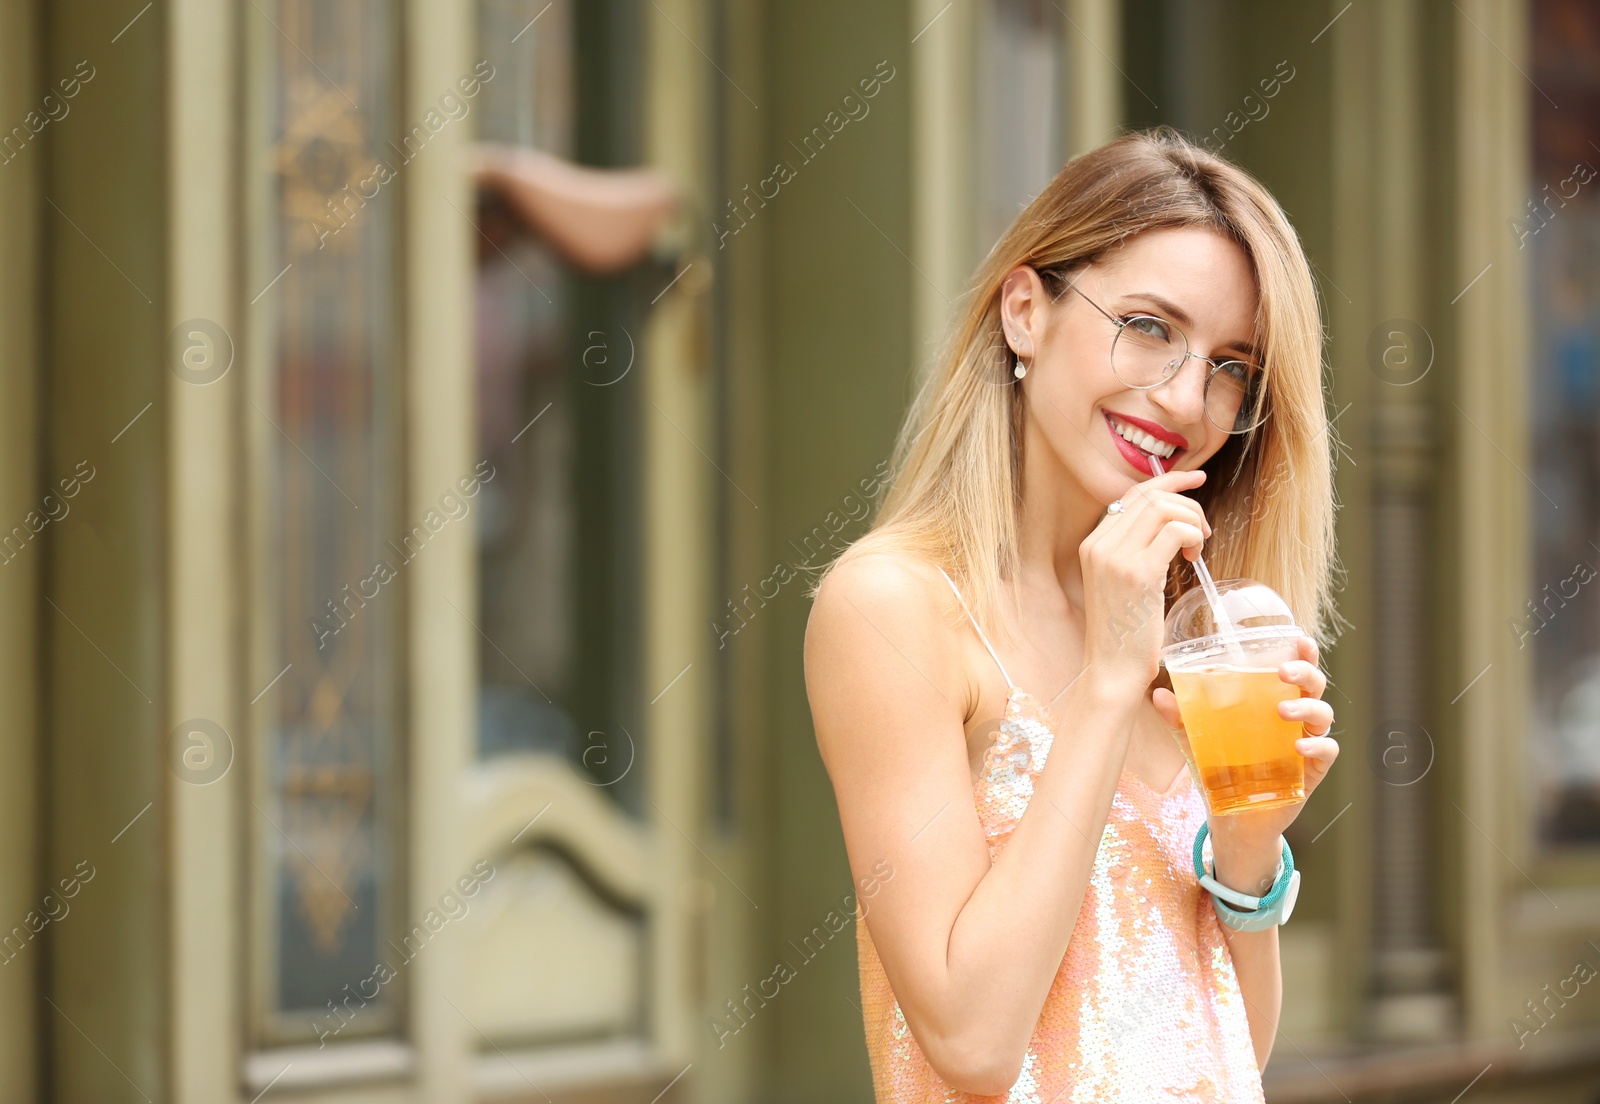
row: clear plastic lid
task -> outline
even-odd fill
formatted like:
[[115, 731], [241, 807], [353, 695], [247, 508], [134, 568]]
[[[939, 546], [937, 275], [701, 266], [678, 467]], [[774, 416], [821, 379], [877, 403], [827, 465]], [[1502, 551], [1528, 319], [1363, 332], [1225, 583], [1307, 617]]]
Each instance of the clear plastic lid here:
[[[1217, 579], [1216, 586], [1225, 616], [1231, 621], [1238, 650], [1248, 656], [1278, 649], [1284, 640], [1302, 635], [1292, 611], [1282, 597], [1269, 587], [1252, 578]], [[1162, 659], [1167, 665], [1225, 659], [1229, 652], [1228, 640], [1219, 629], [1203, 588], [1196, 586], [1184, 594], [1172, 607], [1166, 615]]]

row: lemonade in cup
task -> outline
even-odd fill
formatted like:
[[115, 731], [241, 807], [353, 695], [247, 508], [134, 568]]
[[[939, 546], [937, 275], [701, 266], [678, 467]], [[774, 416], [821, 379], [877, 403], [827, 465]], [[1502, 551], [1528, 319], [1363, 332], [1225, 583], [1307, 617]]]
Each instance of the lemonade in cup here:
[[1238, 578], [1215, 582], [1227, 624], [1220, 630], [1211, 606], [1199, 588], [1192, 589], [1176, 602], [1167, 615], [1161, 661], [1168, 671], [1189, 743], [1190, 768], [1212, 814], [1229, 815], [1249, 809], [1269, 809], [1305, 800], [1304, 759], [1294, 748], [1302, 734], [1303, 722], [1281, 718], [1277, 703], [1300, 698], [1301, 688], [1282, 680], [1277, 670], [1283, 662], [1298, 659], [1298, 641], [1304, 634], [1284, 600], [1272, 589], [1254, 580]]

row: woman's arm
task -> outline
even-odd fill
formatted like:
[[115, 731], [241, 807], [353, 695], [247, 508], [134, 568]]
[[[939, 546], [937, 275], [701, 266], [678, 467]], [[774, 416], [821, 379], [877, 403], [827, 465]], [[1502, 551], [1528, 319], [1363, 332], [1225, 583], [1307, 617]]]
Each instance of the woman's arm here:
[[[1306, 806], [1304, 800], [1291, 806], [1210, 818], [1215, 877], [1220, 883], [1257, 897], [1266, 894], [1274, 881], [1282, 851], [1281, 835]], [[1258, 932], [1240, 932], [1223, 925], [1223, 933], [1232, 954], [1235, 971], [1245, 1005], [1258, 1067], [1264, 1069], [1271, 1053], [1281, 1012], [1282, 978], [1277, 926]], [[1299, 737], [1294, 749], [1305, 758], [1305, 791], [1308, 799], [1325, 778], [1339, 754], [1338, 742], [1329, 735], [1335, 718], [1331, 705], [1321, 698], [1328, 681], [1318, 666], [1319, 650], [1314, 640], [1304, 636], [1297, 645], [1298, 658], [1279, 665], [1279, 679], [1301, 688], [1301, 697], [1280, 702], [1278, 715], [1320, 735]], [[1151, 699], [1179, 741], [1188, 742], [1172, 690], [1156, 689]]]
[[[1254, 932], [1242, 932], [1222, 925], [1223, 935], [1230, 949], [1235, 972], [1246, 1009], [1250, 1033], [1258, 1068], [1264, 1071], [1274, 1043], [1281, 1012], [1282, 981], [1278, 926]], [[1243, 890], [1255, 896], [1264, 895], [1272, 886], [1282, 852], [1278, 839], [1275, 835], [1264, 845], [1256, 844], [1246, 848], [1224, 848], [1216, 860], [1215, 876], [1223, 885], [1233, 887], [1255, 887]], [[1210, 904], [1208, 896], [1201, 898], [1208, 908]]]
[[871, 554], [838, 565], [823, 584], [808, 622], [805, 646], [806, 680], [819, 746], [836, 792], [852, 872], [860, 879], [885, 860], [894, 872], [872, 904], [866, 923], [912, 1032], [937, 1073], [957, 1089], [988, 1096], [1011, 1086], [1075, 925], [1144, 687], [1135, 675], [1086, 667], [1058, 709], [1062, 725], [1027, 811], [993, 864], [976, 811], [963, 731], [968, 703], [976, 698], [962, 669], [959, 630], [938, 613], [949, 590], [935, 569]]

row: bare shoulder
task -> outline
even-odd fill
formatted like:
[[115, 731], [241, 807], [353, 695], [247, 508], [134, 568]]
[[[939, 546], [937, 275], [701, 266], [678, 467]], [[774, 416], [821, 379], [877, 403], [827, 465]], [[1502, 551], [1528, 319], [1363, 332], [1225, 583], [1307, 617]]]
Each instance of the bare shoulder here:
[[858, 731], [863, 718], [879, 712], [918, 713], [924, 721], [947, 712], [960, 720], [966, 698], [959, 639], [949, 617], [956, 598], [937, 566], [912, 556], [894, 552], [871, 552], [844, 559], [829, 572], [818, 591], [808, 619], [804, 645], [805, 679], [819, 740], [826, 746], [830, 733]]
[[827, 662], [835, 650], [848, 647], [869, 634], [892, 641], [907, 640], [934, 634], [946, 625], [947, 606], [954, 603], [954, 595], [937, 566], [905, 553], [881, 551], [858, 555], [842, 560], [829, 572], [818, 591], [807, 621], [805, 649], [807, 667], [815, 661]]

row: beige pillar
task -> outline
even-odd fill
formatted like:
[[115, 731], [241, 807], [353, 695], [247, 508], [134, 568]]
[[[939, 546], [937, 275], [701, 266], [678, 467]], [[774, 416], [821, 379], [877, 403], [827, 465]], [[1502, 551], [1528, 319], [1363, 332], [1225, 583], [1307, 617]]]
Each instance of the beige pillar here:
[[185, 1104], [231, 1100], [238, 1083], [241, 999], [237, 964], [243, 947], [239, 879], [232, 876], [243, 845], [238, 826], [243, 770], [240, 665], [237, 423], [243, 368], [237, 363], [239, 210], [236, 159], [216, 152], [231, 149], [238, 117], [234, 9], [200, 0], [175, 0], [168, 33], [167, 112], [172, 141], [168, 145], [170, 262], [166, 326], [175, 334], [162, 378], [170, 417], [166, 424], [169, 589], [166, 595], [170, 698], [163, 723], [167, 744], [157, 752], [171, 773], [171, 811], [166, 823], [170, 957], [172, 1100]]

